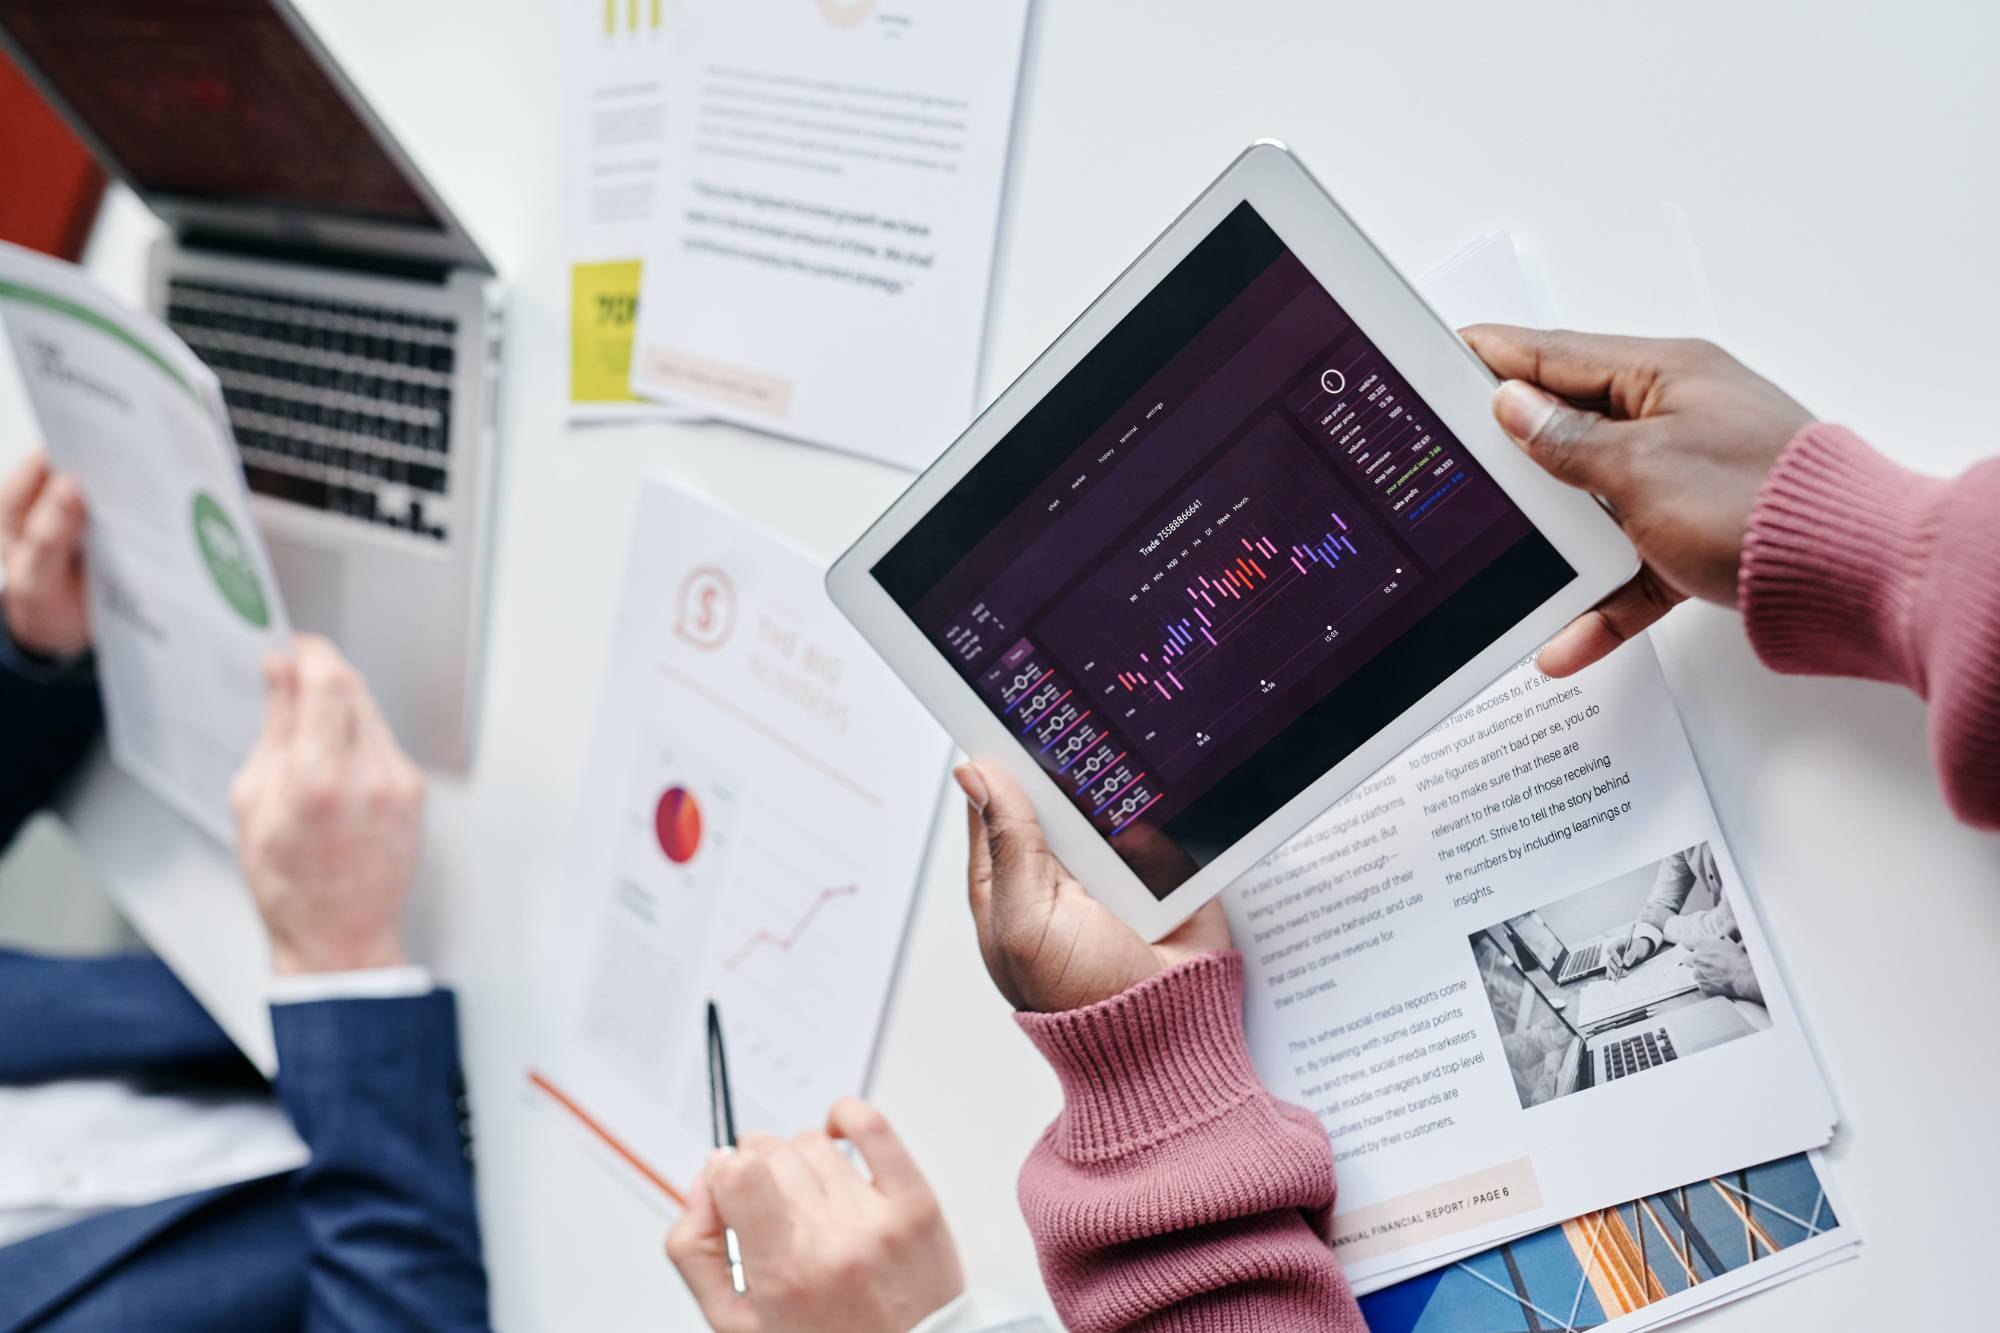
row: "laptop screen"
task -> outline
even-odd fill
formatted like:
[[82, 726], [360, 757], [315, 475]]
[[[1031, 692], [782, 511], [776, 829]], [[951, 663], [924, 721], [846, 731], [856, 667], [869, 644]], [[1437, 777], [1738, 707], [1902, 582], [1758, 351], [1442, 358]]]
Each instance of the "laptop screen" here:
[[1579, 1040], [1583, 1036], [1561, 1007], [1554, 1004], [1528, 974], [1521, 960], [1515, 957], [1501, 929], [1493, 928], [1474, 935], [1471, 942], [1481, 977], [1497, 1015], [1506, 1014], [1513, 1023], [1515, 1032], [1542, 1025], [1558, 1025]]
[[0, 25], [141, 193], [194, 200], [269, 205], [443, 230], [442, 223], [272, 0], [0, 0]]
[[1563, 944], [1536, 910], [1510, 919], [1507, 923], [1522, 941], [1536, 956], [1535, 960], [1543, 969], [1553, 971], [1559, 959], [1565, 951]]

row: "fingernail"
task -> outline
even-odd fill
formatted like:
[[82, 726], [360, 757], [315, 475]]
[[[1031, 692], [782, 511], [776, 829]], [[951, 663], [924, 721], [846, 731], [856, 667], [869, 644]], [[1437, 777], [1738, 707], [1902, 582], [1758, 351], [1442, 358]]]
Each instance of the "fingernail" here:
[[1557, 408], [1556, 402], [1548, 395], [1532, 385], [1515, 379], [1502, 384], [1496, 392], [1493, 404], [1494, 415], [1507, 433], [1518, 442], [1524, 444], [1534, 438]]
[[977, 810], [983, 812], [988, 802], [988, 791], [982, 776], [974, 765], [968, 763], [957, 766], [953, 771], [953, 775], [970, 804]]

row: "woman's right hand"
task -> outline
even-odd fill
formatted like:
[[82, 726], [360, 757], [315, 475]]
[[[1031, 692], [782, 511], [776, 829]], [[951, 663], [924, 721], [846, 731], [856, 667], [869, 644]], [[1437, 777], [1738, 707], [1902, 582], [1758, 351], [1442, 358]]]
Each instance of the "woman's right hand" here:
[[1644, 563], [1634, 578], [1557, 634], [1543, 649], [1538, 665], [1550, 676], [1566, 676], [1596, 661], [1691, 596], [1733, 607], [1745, 532], [1761, 484], [1784, 447], [1813, 417], [1805, 408], [1713, 344], [1533, 330], [1501, 325], [1475, 325], [1462, 331], [1469, 344], [1504, 382], [1496, 392], [1492, 410], [1506, 432], [1554, 477], [1606, 499]]
[[953, 773], [968, 798], [970, 901], [982, 954], [995, 985], [1017, 1010], [1050, 1013], [1082, 1008], [1117, 995], [1173, 964], [1231, 945], [1229, 928], [1219, 902], [1211, 901], [1168, 936], [1151, 945], [1091, 896], [1052, 853], [1025, 793], [1003, 772], [967, 763]]

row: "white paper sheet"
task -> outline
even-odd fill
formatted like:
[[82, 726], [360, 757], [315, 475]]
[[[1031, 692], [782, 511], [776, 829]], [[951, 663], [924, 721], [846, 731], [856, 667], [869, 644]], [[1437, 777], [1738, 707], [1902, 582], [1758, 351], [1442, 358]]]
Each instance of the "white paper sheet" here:
[[631, 387], [642, 395], [699, 407], [716, 416], [915, 469], [925, 466], [971, 419], [1026, 14], [1026, 0], [958, 4], [943, 0], [683, 0], [667, 68], [668, 205], [645, 264]]
[[677, 5], [669, 0], [606, 0], [603, 4], [573, 3], [562, 6], [565, 68], [563, 154], [568, 267], [570, 278], [570, 391], [566, 409], [572, 422], [688, 418], [688, 411], [637, 397], [630, 389], [630, 356], [644, 252], [663, 215], [665, 179], [666, 63]]
[[0, 308], [54, 468], [77, 478], [86, 496], [90, 619], [113, 759], [173, 808], [225, 844], [234, 840], [227, 788], [260, 729], [263, 706], [262, 657], [289, 642], [288, 623], [265, 547], [252, 514], [215, 376], [162, 323], [108, 298], [75, 267], [0, 243]]
[[710, 1150], [703, 1001], [717, 1000], [725, 1033], [739, 1129], [791, 1133], [820, 1124], [833, 1100], [863, 1090], [949, 754], [946, 738], [829, 603], [820, 562], [669, 483], [655, 480], [642, 493], [567, 878], [551, 888], [556, 926], [547, 970], [560, 1021], [533, 1080], [666, 1195], [687, 1185]]

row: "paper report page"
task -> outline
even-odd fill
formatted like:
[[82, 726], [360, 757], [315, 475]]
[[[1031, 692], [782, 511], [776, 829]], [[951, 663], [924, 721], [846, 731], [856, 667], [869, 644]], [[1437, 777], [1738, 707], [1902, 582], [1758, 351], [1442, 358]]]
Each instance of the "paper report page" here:
[[651, 235], [660, 225], [666, 189], [667, 55], [672, 40], [673, 13], [659, 0], [645, 4], [570, 5], [563, 8], [565, 55], [563, 125], [566, 238], [570, 279], [570, 419], [579, 421], [687, 415], [633, 394], [630, 385], [630, 367], [643, 255]]
[[863, 0], [683, 0], [672, 33], [664, 148], [670, 164], [661, 225], [645, 262], [632, 381], [635, 392], [914, 469], [927, 465], [971, 421], [1027, 1]]
[[262, 657], [287, 645], [290, 634], [271, 565], [253, 517], [217, 383], [212, 374], [162, 323], [109, 299], [73, 266], [0, 244], [0, 309], [54, 469], [76, 477], [86, 498], [90, 620], [113, 760], [183, 815], [226, 844], [235, 838], [227, 788], [260, 730], [263, 706]]
[[642, 491], [568, 866], [551, 904], [549, 972], [558, 1026], [530, 1080], [666, 1197], [679, 1197], [711, 1150], [704, 1001], [718, 1002], [740, 1129], [792, 1134], [821, 1124], [834, 1099], [863, 1092], [946, 766], [948, 741], [826, 598], [823, 565], [794, 547], [681, 489], [655, 479]]
[[1837, 1113], [1716, 820], [1649, 641], [1638, 640], [1576, 677], [1554, 681], [1523, 663], [1231, 887], [1223, 900], [1246, 965], [1246, 1024], [1254, 1060], [1268, 1087], [1320, 1117], [1335, 1150], [1338, 1191], [1333, 1243], [1357, 1289], [1368, 1290], [1454, 1255], [1607, 1205], [1827, 1143]]

